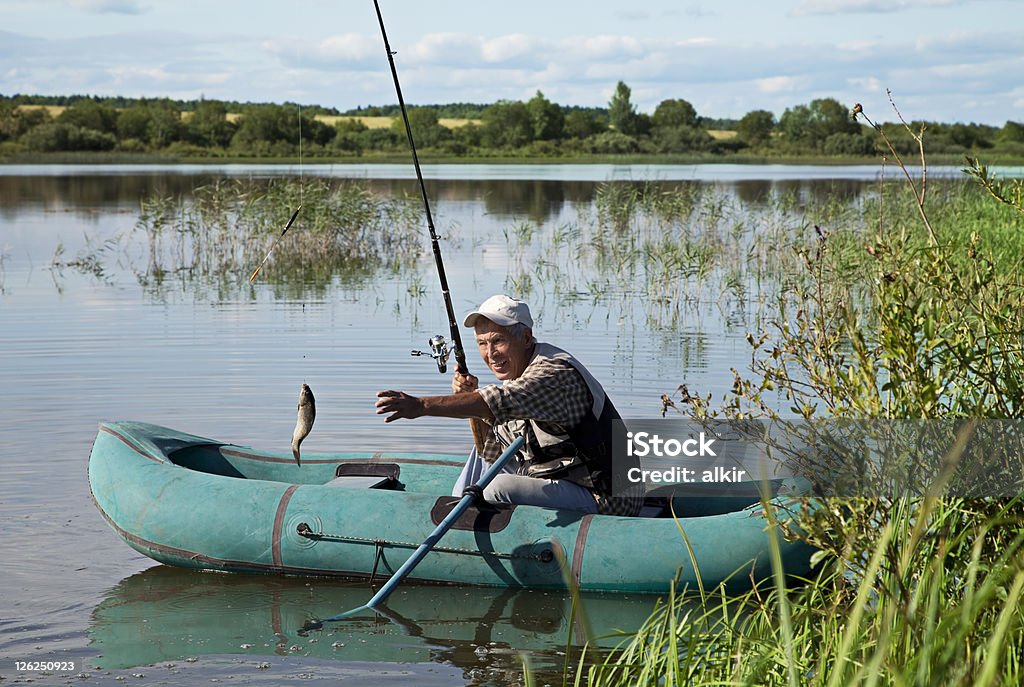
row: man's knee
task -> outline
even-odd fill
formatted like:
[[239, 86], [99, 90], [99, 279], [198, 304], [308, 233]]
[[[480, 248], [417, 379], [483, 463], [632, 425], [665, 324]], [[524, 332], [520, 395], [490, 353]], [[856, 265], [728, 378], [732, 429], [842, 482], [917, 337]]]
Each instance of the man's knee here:
[[508, 474], [501, 474], [496, 476], [483, 492], [485, 500], [496, 503], [508, 503], [574, 510], [591, 513], [596, 512], [596, 502], [588, 490], [569, 482], [546, 480], [518, 475]]
[[522, 490], [516, 475], [506, 474], [497, 474], [483, 492], [483, 496], [486, 501], [497, 503], [514, 503], [521, 502], [523, 495]]

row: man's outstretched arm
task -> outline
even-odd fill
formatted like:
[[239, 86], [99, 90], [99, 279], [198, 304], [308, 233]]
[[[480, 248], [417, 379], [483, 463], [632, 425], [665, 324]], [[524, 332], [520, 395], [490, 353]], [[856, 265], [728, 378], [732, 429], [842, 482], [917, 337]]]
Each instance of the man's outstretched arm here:
[[424, 416], [459, 418], [479, 418], [490, 421], [494, 419], [492, 412], [479, 393], [474, 392], [453, 394], [444, 396], [420, 397], [412, 396], [400, 391], [388, 390], [377, 393], [376, 414], [388, 414], [385, 423], [400, 419], [413, 419]]

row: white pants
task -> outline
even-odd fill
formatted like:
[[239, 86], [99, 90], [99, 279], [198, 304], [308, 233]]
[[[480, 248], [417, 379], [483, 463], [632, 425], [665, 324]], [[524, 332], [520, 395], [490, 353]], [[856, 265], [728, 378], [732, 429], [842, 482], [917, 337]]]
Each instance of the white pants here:
[[[483, 495], [486, 501], [501, 503], [510, 503], [591, 513], [597, 513], [596, 502], [591, 492], [583, 487], [567, 480], [552, 480], [515, 474], [507, 462], [502, 472], [498, 474], [484, 490]], [[474, 446], [453, 489], [452, 496], [461, 497], [465, 488], [477, 482], [489, 465], [478, 454]]]

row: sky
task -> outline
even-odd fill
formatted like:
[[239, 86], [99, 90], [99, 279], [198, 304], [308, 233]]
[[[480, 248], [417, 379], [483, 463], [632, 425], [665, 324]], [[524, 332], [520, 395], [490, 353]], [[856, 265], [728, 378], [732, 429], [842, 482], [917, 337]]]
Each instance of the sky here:
[[[762, 108], [777, 114], [819, 98], [833, 97], [849, 107], [858, 102], [875, 121], [895, 121], [892, 100], [906, 119], [1003, 125], [1008, 120], [1024, 123], [1024, 0], [700, 0], [592, 1], [379, 0], [405, 98], [409, 104], [527, 100], [538, 91], [561, 105], [606, 106], [619, 80], [629, 85], [637, 111], [651, 113], [663, 99], [688, 99], [702, 116], [737, 118]], [[345, 108], [397, 103], [372, 0], [0, 0], [0, 94], [77, 94], [298, 103]]]

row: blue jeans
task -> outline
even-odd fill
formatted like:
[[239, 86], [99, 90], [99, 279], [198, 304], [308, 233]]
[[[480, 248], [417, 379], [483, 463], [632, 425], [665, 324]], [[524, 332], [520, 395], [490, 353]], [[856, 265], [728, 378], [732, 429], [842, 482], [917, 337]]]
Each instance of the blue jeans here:
[[[484, 490], [483, 495], [487, 501], [499, 503], [510, 503], [591, 513], [597, 513], [596, 502], [591, 492], [585, 488], [567, 480], [552, 480], [516, 474], [509, 462]], [[465, 487], [477, 482], [489, 465], [478, 454], [474, 447], [453, 489], [452, 496], [462, 496]]]

